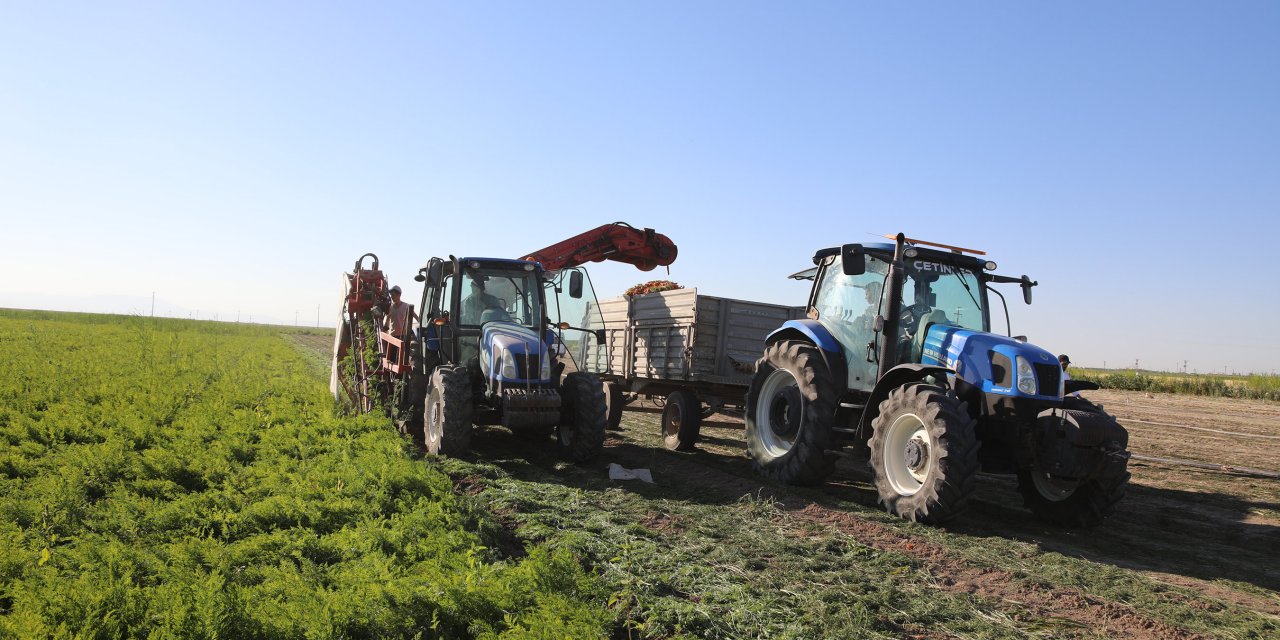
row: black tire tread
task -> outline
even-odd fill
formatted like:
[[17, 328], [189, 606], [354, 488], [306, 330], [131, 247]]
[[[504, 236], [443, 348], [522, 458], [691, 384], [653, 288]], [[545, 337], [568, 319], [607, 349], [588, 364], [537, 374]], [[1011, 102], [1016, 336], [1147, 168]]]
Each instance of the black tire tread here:
[[[1127, 471], [1118, 476], [1110, 478], [1092, 478], [1082, 483], [1070, 497], [1061, 501], [1050, 501], [1041, 496], [1031, 475], [1032, 469], [1021, 469], [1018, 473], [1018, 491], [1022, 494], [1025, 506], [1040, 520], [1066, 529], [1092, 528], [1112, 514], [1120, 500], [1125, 496], [1130, 475]], [[1096, 405], [1078, 398], [1063, 411], [1069, 414], [1073, 413], [1111, 416]]]
[[[667, 449], [683, 451], [693, 450], [699, 438], [702, 417], [701, 403], [693, 392], [685, 389], [678, 389], [667, 396], [661, 421], [664, 444]], [[674, 419], [679, 421], [679, 428], [673, 433], [669, 427]]]
[[[442, 405], [442, 431], [437, 450], [430, 453], [454, 456], [466, 452], [470, 445], [472, 430], [471, 418], [473, 409], [468, 376], [465, 368], [456, 366], [441, 366], [436, 368], [432, 374], [430, 389], [426, 402], [430, 404], [438, 398]], [[429, 427], [424, 419], [424, 429]]]
[[595, 375], [584, 372], [574, 372], [566, 375], [561, 387], [561, 420], [558, 426], [560, 434], [558, 440], [562, 456], [573, 462], [580, 463], [591, 460], [602, 451], [607, 423], [607, 409], [602, 384]]
[[[940, 386], [918, 383], [894, 389], [879, 407], [879, 414], [873, 422], [873, 434], [870, 441], [871, 460], [880, 501], [889, 512], [912, 521], [935, 524], [951, 519], [967, 509], [969, 499], [976, 488], [979, 442], [976, 436], [976, 420], [968, 414], [964, 404], [949, 390]], [[931, 439], [930, 455], [934, 458], [933, 470], [917, 493], [907, 496], [899, 495], [889, 482], [878, 461], [885, 456], [885, 434], [895, 418], [903, 412], [912, 412], [925, 423]]]
[[609, 430], [619, 430], [625, 402], [622, 388], [618, 382], [607, 381], [602, 383], [605, 397], [607, 413], [607, 423], [606, 428]]
[[[822, 483], [834, 469], [833, 458], [827, 454], [832, 446], [832, 428], [835, 418], [838, 389], [816, 346], [802, 341], [781, 341], [767, 347], [762, 357], [757, 361], [756, 370], [746, 396], [746, 435], [749, 454], [757, 473], [772, 480], [794, 485], [809, 486]], [[800, 391], [806, 400], [802, 424], [795, 443], [787, 453], [777, 458], [769, 459], [759, 439], [759, 429], [771, 427], [756, 424], [755, 410], [759, 400], [759, 386], [768, 375], [779, 369], [787, 369], [796, 380]]]

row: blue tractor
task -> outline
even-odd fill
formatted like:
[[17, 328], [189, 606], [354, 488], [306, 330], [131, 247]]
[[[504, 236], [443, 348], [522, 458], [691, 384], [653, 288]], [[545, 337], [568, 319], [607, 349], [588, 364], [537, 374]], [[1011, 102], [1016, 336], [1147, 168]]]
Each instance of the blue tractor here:
[[916, 522], [939, 523], [965, 510], [979, 472], [1016, 474], [1026, 506], [1039, 518], [1064, 527], [1091, 527], [1110, 514], [1126, 490], [1128, 432], [1100, 407], [1071, 394], [1089, 385], [1066, 379], [1055, 355], [1022, 339], [992, 333], [989, 292], [1002, 297], [990, 283], [1020, 283], [1027, 304], [1035, 281], [993, 274], [996, 265], [964, 249], [909, 239], [899, 233], [893, 244], [851, 244], [820, 250], [813, 256], [815, 267], [792, 277], [813, 280], [806, 319], [789, 321], [769, 335], [746, 398], [746, 438], [755, 469], [766, 477], [793, 484], [819, 484], [831, 473], [837, 450], [848, 449], [868, 456], [880, 502], [891, 512]]
[[555, 434], [562, 455], [573, 462], [583, 462], [593, 457], [602, 449], [606, 424], [606, 404], [601, 382], [594, 374], [576, 370], [568, 347], [599, 339], [599, 333], [575, 328], [550, 318], [582, 317], [581, 309], [593, 307], [582, 300], [584, 273], [574, 267], [548, 273], [537, 261], [488, 258], [432, 258], [414, 279], [425, 283], [420, 309], [424, 310], [419, 337], [411, 343], [413, 364], [402, 394], [395, 398], [397, 422], [421, 439], [428, 452], [455, 455], [469, 448], [473, 424], [500, 425], [531, 439], [546, 439]]

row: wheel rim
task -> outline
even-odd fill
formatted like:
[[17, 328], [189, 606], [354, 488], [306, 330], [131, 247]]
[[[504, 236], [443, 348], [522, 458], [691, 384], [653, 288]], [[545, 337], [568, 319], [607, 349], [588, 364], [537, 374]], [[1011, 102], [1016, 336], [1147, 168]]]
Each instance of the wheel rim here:
[[777, 369], [768, 375], [762, 384], [756, 409], [755, 421], [761, 427], [756, 430], [761, 445], [770, 456], [776, 458], [787, 454], [794, 446], [803, 426], [805, 403], [794, 377], [785, 369]]
[[881, 464], [886, 478], [894, 490], [900, 495], [913, 495], [919, 491], [928, 477], [934, 466], [931, 453], [932, 446], [928, 432], [922, 420], [914, 414], [902, 414], [889, 425]]
[[442, 422], [443, 418], [441, 402], [434, 401], [429, 404], [426, 419], [426, 431], [425, 429], [426, 442], [429, 449], [435, 450], [442, 436]]
[[663, 433], [665, 437], [669, 437], [678, 436], [682, 425], [680, 407], [679, 403], [673, 402], [668, 398], [668, 402], [664, 408], [663, 415]]
[[1047, 474], [1033, 468], [1030, 473], [1032, 477], [1033, 483], [1041, 497], [1050, 502], [1059, 502], [1064, 501], [1071, 497], [1074, 493], [1076, 488], [1073, 482], [1070, 486], [1065, 486], [1061, 483], [1055, 481]]

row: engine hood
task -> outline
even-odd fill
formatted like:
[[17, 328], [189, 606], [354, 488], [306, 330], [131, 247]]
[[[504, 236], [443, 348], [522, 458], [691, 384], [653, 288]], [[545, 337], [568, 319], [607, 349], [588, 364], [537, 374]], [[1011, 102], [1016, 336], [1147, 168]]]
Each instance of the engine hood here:
[[[930, 327], [924, 341], [921, 359], [922, 363], [944, 366], [956, 372], [956, 376], [988, 393], [1040, 399], [1056, 399], [1061, 397], [1061, 369], [1055, 356], [1043, 348], [1004, 336], [947, 325], [935, 324]], [[1031, 365], [1037, 380], [1037, 392], [1031, 395], [1019, 391], [1016, 384], [1016, 363], [1019, 356]]]
[[[482, 372], [486, 378], [503, 382], [541, 382], [540, 369], [543, 361], [547, 356], [547, 345], [535, 331], [527, 327], [509, 322], [488, 322], [482, 328], [480, 365]], [[510, 364], [504, 361], [509, 358]]]

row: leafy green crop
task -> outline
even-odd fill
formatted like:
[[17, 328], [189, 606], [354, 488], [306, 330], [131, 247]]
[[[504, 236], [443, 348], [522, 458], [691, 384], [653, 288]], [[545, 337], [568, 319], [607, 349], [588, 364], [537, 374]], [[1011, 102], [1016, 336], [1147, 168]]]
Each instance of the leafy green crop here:
[[450, 481], [431, 461], [413, 459], [404, 440], [379, 418], [337, 416], [325, 389], [291, 345], [267, 328], [157, 319], [0, 311], [0, 516], [0, 637], [167, 638], [403, 638], [603, 637], [611, 627], [606, 592], [570, 552], [535, 546], [507, 557], [496, 551], [500, 528], [488, 514], [452, 492]]

